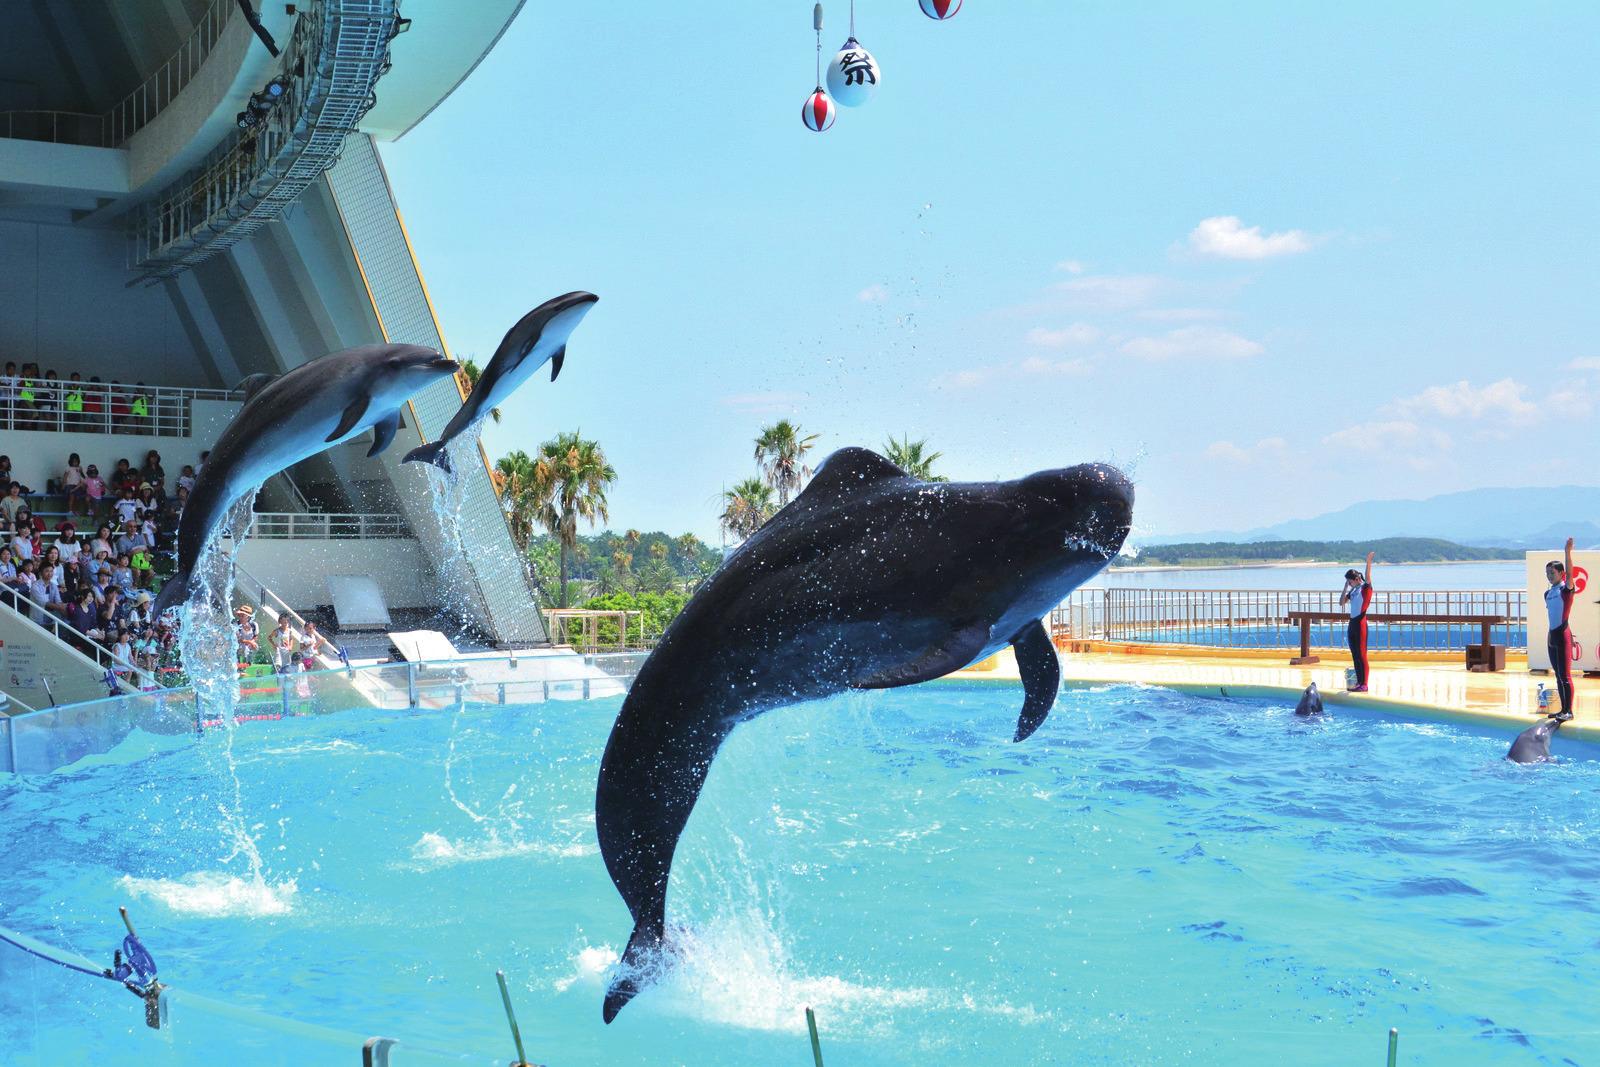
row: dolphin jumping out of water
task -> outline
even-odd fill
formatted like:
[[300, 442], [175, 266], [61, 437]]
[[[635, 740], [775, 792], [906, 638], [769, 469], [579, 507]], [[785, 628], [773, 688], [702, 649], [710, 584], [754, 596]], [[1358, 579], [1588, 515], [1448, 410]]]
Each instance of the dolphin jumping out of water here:
[[253, 375], [242, 384], [248, 399], [212, 447], [182, 514], [177, 535], [178, 571], [162, 587], [153, 609], [158, 614], [189, 599], [193, 570], [209, 537], [235, 502], [256, 490], [267, 478], [332, 446], [348, 440], [371, 428], [375, 439], [367, 455], [375, 456], [391, 444], [399, 425], [399, 408], [407, 399], [440, 378], [457, 372], [458, 364], [430, 348], [405, 344], [375, 344], [336, 352], [302, 364], [281, 376]]
[[1324, 714], [1324, 708], [1317, 685], [1313, 682], [1303, 692], [1294, 710], [1294, 714], [1298, 717], [1307, 718], [1320, 716]]
[[447, 472], [451, 470], [448, 448], [450, 442], [503, 402], [547, 362], [551, 363], [551, 381], [555, 380], [563, 366], [568, 338], [599, 298], [592, 293], [575, 291], [548, 301], [528, 313], [508, 331], [463, 404], [437, 440], [411, 450], [404, 458], [404, 462], [421, 461], [435, 464]]
[[671, 624], [634, 682], [614, 725], [602, 761], [596, 795], [596, 831], [608, 872], [636, 922], [602, 1014], [609, 1023], [645, 982], [639, 967], [663, 942], [668, 878], [676, 846], [722, 742], [738, 723], [776, 708], [845, 691], [908, 686], [951, 673], [1009, 644], [1014, 648], [1025, 695], [1013, 739], [1023, 741], [1043, 722], [1059, 691], [1060, 663], [1041, 618], [1115, 556], [1129, 530], [1134, 492], [1131, 483], [1114, 468], [1095, 464], [1045, 471], [1008, 483], [933, 483], [918, 481], [870, 450], [846, 447], [828, 458], [802, 493], [728, 558]]
[[1514, 740], [1505, 759], [1518, 763], [1534, 763], [1551, 761], [1550, 742], [1555, 733], [1570, 716], [1555, 715], [1546, 718], [1525, 730]]

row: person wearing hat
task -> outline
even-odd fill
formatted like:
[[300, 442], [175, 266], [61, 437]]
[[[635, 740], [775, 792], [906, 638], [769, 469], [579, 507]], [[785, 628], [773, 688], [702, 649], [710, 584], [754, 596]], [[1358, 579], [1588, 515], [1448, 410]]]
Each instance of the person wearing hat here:
[[235, 612], [235, 626], [239, 647], [246, 660], [255, 653], [259, 645], [259, 628], [253, 617], [254, 609], [250, 604], [243, 604]]
[[1340, 597], [1340, 607], [1349, 607], [1350, 617], [1347, 634], [1356, 676], [1356, 685], [1349, 687], [1349, 692], [1368, 692], [1367, 622], [1366, 615], [1372, 601], [1373, 591], [1371, 581], [1374, 552], [1369, 552], [1366, 557], [1365, 573], [1350, 568], [1345, 574], [1345, 585]]

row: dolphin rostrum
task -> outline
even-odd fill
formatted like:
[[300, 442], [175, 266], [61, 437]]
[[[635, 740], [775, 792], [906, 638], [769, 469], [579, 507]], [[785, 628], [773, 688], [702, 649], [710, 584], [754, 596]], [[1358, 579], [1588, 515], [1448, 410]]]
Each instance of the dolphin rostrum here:
[[1293, 712], [1297, 717], [1308, 718], [1324, 715], [1324, 708], [1317, 685], [1314, 681], [1304, 690]]
[[575, 291], [547, 301], [525, 315], [506, 334], [461, 407], [436, 440], [412, 450], [404, 457], [404, 462], [419, 461], [432, 463], [447, 471], [451, 470], [448, 448], [450, 442], [503, 402], [547, 362], [551, 363], [551, 381], [555, 380], [563, 366], [568, 338], [598, 299], [593, 293]]
[[738, 723], [776, 708], [853, 689], [896, 688], [943, 676], [1010, 644], [1014, 647], [1025, 696], [1013, 739], [1023, 741], [1041, 725], [1059, 692], [1060, 664], [1041, 618], [1116, 555], [1131, 525], [1133, 485], [1114, 468], [1092, 464], [1040, 472], [1013, 482], [963, 483], [919, 482], [871, 450], [849, 447], [831, 454], [802, 493], [729, 557], [674, 620], [636, 678], [614, 724], [602, 761], [596, 795], [596, 830], [606, 867], [636, 924], [604, 1001], [603, 1017], [608, 1023], [648, 980], [639, 967], [663, 944], [668, 878], [676, 846], [722, 742]]
[[1513, 742], [1505, 758], [1517, 763], [1535, 763], [1551, 761], [1550, 742], [1555, 733], [1570, 716], [1553, 715], [1543, 719], [1538, 723], [1521, 732]]
[[209, 537], [233, 505], [276, 473], [372, 428], [375, 440], [367, 455], [375, 456], [391, 443], [399, 425], [400, 407], [407, 399], [440, 378], [456, 372], [458, 364], [430, 348], [406, 344], [378, 344], [353, 348], [314, 359], [277, 377], [253, 375], [241, 384], [248, 398], [211, 449], [182, 513], [177, 536], [178, 570], [162, 587], [155, 605], [156, 614], [189, 599], [194, 568]]

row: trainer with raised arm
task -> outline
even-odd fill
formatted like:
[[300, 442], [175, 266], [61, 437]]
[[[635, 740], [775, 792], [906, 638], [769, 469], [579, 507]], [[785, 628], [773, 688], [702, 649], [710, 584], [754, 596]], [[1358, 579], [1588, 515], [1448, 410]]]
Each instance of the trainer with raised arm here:
[[1572, 555], [1575, 540], [1569, 537], [1565, 542], [1564, 563], [1552, 561], [1546, 565], [1545, 572], [1550, 585], [1545, 594], [1548, 622], [1547, 649], [1552, 670], [1555, 675], [1560, 701], [1560, 710], [1555, 717], [1562, 722], [1570, 720], [1573, 713], [1574, 689], [1571, 675], [1572, 643], [1569, 619], [1575, 596]]
[[1349, 688], [1348, 692], [1364, 692], [1368, 691], [1367, 612], [1374, 594], [1371, 581], [1374, 552], [1369, 552], [1366, 557], [1364, 574], [1352, 568], [1345, 573], [1345, 585], [1340, 597], [1340, 607], [1349, 607], [1348, 641], [1356, 674], [1356, 684]]

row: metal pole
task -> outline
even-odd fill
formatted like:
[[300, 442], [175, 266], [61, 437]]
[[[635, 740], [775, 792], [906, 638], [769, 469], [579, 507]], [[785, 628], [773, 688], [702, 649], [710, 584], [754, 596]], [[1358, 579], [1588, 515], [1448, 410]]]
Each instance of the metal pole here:
[[813, 1010], [810, 1006], [805, 1008], [805, 1013], [814, 1061], [814, 1067], [823, 1067], [823, 1062], [815, 1017]]
[[1398, 1037], [1398, 1031], [1396, 1027], [1389, 1030], [1388, 1041], [1387, 1067], [1396, 1067], [1397, 1061]]
[[497, 970], [496, 976], [505, 1012], [514, 1042], [517, 1055], [517, 1061], [514, 1067], [529, 1067], [527, 1062], [517, 1021], [515, 1017], [503, 971]]
[[409, 706], [414, 709], [418, 706], [417, 677], [417, 670], [415, 662], [408, 662], [407, 667]]

